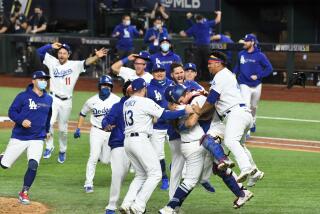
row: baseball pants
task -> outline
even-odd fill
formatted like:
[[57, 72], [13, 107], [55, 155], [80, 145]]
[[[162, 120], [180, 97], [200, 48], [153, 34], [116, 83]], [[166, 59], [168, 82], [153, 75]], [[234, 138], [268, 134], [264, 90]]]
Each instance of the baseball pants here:
[[258, 103], [260, 99], [262, 87], [262, 84], [257, 85], [259, 86], [254, 87], [250, 87], [244, 84], [240, 84], [240, 86], [241, 94], [247, 106], [250, 107], [253, 118], [253, 122], [255, 123], [256, 121], [256, 112], [258, 107]]
[[165, 156], [164, 145], [166, 138], [167, 134], [167, 130], [163, 130], [153, 129], [153, 132], [150, 138], [151, 143], [154, 149], [158, 155], [159, 160], [165, 159]]

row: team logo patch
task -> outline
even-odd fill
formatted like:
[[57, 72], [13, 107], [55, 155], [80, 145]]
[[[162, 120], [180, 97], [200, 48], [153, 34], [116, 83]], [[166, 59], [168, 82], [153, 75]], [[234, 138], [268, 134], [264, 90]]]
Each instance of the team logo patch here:
[[29, 99], [29, 109], [32, 110], [36, 110], [37, 108], [37, 104], [31, 99]]

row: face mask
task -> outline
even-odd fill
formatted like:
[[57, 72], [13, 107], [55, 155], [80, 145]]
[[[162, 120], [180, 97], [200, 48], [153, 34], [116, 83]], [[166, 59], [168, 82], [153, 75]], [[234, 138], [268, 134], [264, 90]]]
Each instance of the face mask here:
[[170, 44], [166, 43], [164, 43], [160, 45], [162, 51], [164, 52], [168, 52], [170, 48]]
[[102, 88], [100, 91], [99, 97], [103, 100], [107, 99], [109, 97], [110, 93], [110, 89], [108, 88]]
[[131, 22], [130, 20], [126, 20], [125, 22], [124, 20], [124, 25], [127, 26], [128, 26], [132, 23]]
[[155, 27], [156, 29], [160, 29], [161, 28], [161, 24], [156, 24]]
[[38, 88], [41, 90], [45, 90], [47, 86], [47, 81], [37, 81]]

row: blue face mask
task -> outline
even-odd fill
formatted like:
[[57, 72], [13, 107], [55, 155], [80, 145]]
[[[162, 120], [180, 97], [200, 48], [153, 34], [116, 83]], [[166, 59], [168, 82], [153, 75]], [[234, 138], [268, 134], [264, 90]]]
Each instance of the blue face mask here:
[[38, 80], [37, 83], [38, 88], [41, 90], [45, 90], [47, 86], [47, 81], [43, 80], [39, 81], [41, 80]]
[[166, 43], [164, 43], [160, 45], [162, 51], [164, 52], [168, 52], [170, 48], [170, 44]]
[[111, 92], [109, 88], [103, 88], [100, 90], [99, 97], [103, 100], [107, 99], [110, 95]]

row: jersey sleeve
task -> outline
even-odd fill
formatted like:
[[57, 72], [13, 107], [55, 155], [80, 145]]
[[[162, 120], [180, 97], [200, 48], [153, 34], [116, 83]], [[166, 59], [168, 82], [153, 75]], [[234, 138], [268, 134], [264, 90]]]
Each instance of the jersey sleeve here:
[[45, 53], [44, 60], [43, 59], [43, 64], [44, 64], [49, 68], [54, 64], [59, 61], [58, 60], [58, 59], [48, 53]]
[[[211, 90], [213, 90], [220, 94], [221, 94], [221, 93], [223, 89], [223, 79], [219, 78], [214, 78], [211, 83], [210, 91]], [[217, 74], [216, 77], [218, 77]]]
[[80, 112], [80, 115], [85, 117], [90, 110], [91, 109], [90, 106], [90, 100], [91, 99], [87, 100], [85, 104], [83, 106]]
[[119, 76], [123, 78], [125, 82], [129, 80], [132, 80], [134, 73], [135, 75], [135, 70], [132, 69], [127, 67], [122, 66], [120, 69], [120, 71], [118, 75]]
[[77, 72], [78, 70], [80, 74], [81, 73], [86, 72], [85, 65], [85, 60], [81, 60], [83, 61], [76, 61], [77, 63], [76, 68], [77, 66]]
[[150, 115], [154, 116], [158, 118], [160, 118], [164, 110], [165, 109], [161, 107], [156, 103], [152, 100], [148, 98], [146, 98], [145, 101], [144, 106], [144, 110]]
[[202, 95], [198, 96], [192, 100], [191, 104], [198, 104], [200, 108], [203, 106], [206, 101], [206, 97]]

